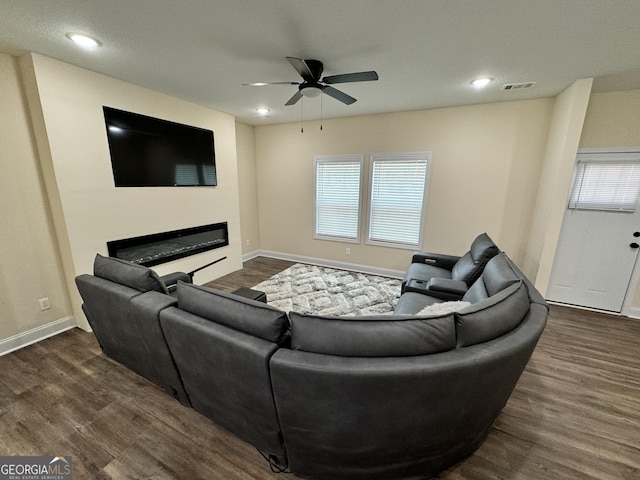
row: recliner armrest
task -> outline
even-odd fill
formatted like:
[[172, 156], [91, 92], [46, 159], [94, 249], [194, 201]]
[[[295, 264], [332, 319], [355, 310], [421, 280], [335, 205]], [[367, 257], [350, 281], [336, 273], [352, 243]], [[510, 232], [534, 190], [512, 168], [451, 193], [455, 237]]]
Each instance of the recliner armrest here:
[[175, 272], [161, 277], [160, 278], [166, 285], [167, 289], [170, 293], [176, 290], [178, 281], [182, 281], [186, 283], [192, 283], [192, 279], [187, 273], [181, 272]]
[[421, 263], [431, 265], [449, 270], [453, 269], [454, 266], [461, 257], [458, 256], [442, 254], [426, 252], [414, 252], [412, 259], [412, 263]]
[[427, 288], [430, 292], [441, 292], [462, 297], [466, 293], [468, 289], [467, 285], [464, 281], [449, 279], [447, 278], [435, 277], [430, 279]]

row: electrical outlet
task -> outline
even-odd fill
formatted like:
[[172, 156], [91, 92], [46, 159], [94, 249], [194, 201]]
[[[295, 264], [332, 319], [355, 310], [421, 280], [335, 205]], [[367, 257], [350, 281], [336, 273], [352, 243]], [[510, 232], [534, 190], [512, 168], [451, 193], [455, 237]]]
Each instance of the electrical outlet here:
[[350, 248], [346, 248], [346, 255], [350, 255], [351, 254], [351, 250]]
[[245, 242], [246, 247], [247, 246], [250, 246], [250, 241], [248, 238]]
[[39, 303], [41, 311], [43, 311], [49, 309], [50, 309], [50, 304], [49, 299], [48, 297], [44, 297], [46, 298], [39, 299]]

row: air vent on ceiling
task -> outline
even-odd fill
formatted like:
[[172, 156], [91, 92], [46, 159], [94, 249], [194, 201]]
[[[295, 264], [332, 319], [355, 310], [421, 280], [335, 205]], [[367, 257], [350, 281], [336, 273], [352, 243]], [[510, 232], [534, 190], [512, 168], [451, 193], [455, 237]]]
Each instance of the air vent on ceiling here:
[[529, 82], [511, 83], [505, 84], [502, 86], [502, 90], [514, 90], [525, 89], [533, 87], [537, 82], [535, 81], [531, 81]]

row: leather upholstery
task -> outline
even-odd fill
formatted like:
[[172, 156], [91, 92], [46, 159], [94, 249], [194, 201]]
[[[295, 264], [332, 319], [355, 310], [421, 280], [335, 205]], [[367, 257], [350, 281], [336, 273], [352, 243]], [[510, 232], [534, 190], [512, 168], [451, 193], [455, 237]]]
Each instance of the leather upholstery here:
[[409, 292], [402, 294], [398, 301], [394, 310], [394, 315], [414, 315], [421, 311], [426, 306], [441, 302], [441, 299], [422, 294], [420, 293]]
[[415, 316], [337, 317], [326, 317], [300, 314], [290, 312], [291, 329], [291, 348], [296, 350], [349, 357], [399, 357], [435, 353], [452, 349], [456, 345], [454, 319], [452, 314], [438, 317]]
[[186, 405], [190, 403], [159, 325], [158, 315], [161, 310], [175, 304], [176, 300], [167, 295], [154, 291], [142, 293], [132, 288], [96, 276], [84, 274], [76, 277], [76, 284], [84, 302], [82, 307], [86, 317], [103, 351], [106, 355], [159, 386]]
[[455, 313], [457, 340], [457, 347], [463, 347], [483, 343], [503, 335], [512, 330], [520, 323], [529, 311], [529, 300], [525, 285], [520, 281], [478, 303], [474, 304]]
[[158, 291], [164, 293], [168, 293], [167, 288], [156, 272], [146, 267], [128, 262], [121, 259], [111, 257], [107, 257], [97, 254], [94, 260], [94, 275], [119, 284], [128, 286], [141, 292], [154, 291]]
[[[489, 258], [463, 298], [473, 304], [452, 314], [436, 316], [414, 315], [427, 306], [443, 300], [419, 293], [407, 292], [400, 297], [393, 315], [364, 317], [325, 317], [291, 313], [289, 323], [287, 313], [252, 300], [184, 283], [178, 285], [177, 300], [154, 289], [154, 284], [137, 270], [121, 272], [99, 269], [100, 276], [82, 275], [75, 279], [85, 303], [83, 308], [105, 353], [183, 400], [189, 400], [194, 409], [253, 445], [298, 476], [315, 480], [367, 479], [374, 480], [430, 478], [459, 461], [480, 446], [512, 392], [544, 328], [548, 310], [543, 298], [504, 253]], [[468, 251], [475, 264], [485, 262], [486, 236]], [[111, 280], [122, 280], [147, 292]], [[460, 258], [462, 270], [467, 260]], [[441, 269], [435, 265], [414, 264]]]
[[499, 253], [499, 249], [487, 234], [484, 233], [477, 236], [470, 246], [470, 250], [457, 260], [451, 269], [444, 268], [437, 260], [440, 254], [430, 254], [425, 252], [413, 255], [413, 259], [426, 259], [433, 257], [437, 262], [433, 264], [423, 263], [412, 263], [409, 267], [404, 277], [403, 285], [413, 278], [421, 280], [428, 281], [432, 278], [437, 277], [447, 278], [464, 281], [470, 287], [479, 277], [488, 261], [494, 256]]
[[523, 322], [509, 333], [486, 343], [424, 356], [373, 358], [332, 356], [280, 348], [271, 358], [272, 383], [290, 469], [299, 477], [323, 480], [372, 479], [407, 479], [428, 478], [459, 461], [479, 447], [508, 399], [533, 350], [546, 322], [546, 309], [534, 303]]
[[285, 339], [289, 325], [286, 313], [278, 309], [269, 306], [264, 303], [236, 295], [230, 294], [204, 287], [179, 282], [177, 291], [178, 305], [180, 309], [234, 329], [250, 334], [271, 342], [280, 343]]
[[282, 463], [287, 462], [271, 387], [269, 361], [278, 348], [277, 344], [173, 307], [164, 310], [160, 313], [162, 326], [194, 409], [269, 455], [273, 455]]

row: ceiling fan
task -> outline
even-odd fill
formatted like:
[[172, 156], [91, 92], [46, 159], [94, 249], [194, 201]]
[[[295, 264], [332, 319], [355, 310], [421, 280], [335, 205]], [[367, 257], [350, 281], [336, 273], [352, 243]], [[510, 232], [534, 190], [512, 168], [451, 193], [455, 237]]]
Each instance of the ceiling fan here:
[[322, 61], [310, 59], [306, 60], [293, 57], [285, 57], [302, 78], [303, 82], [277, 82], [263, 83], [265, 82], [242, 84], [248, 86], [261, 86], [282, 84], [291, 85], [298, 85], [298, 90], [284, 105], [293, 105], [299, 101], [303, 96], [308, 97], [316, 97], [322, 93], [326, 94], [347, 105], [357, 102], [355, 98], [331, 86], [333, 84], [368, 81], [374, 81], [378, 80], [378, 74], [374, 71], [369, 71], [334, 75], [321, 78], [324, 67]]

